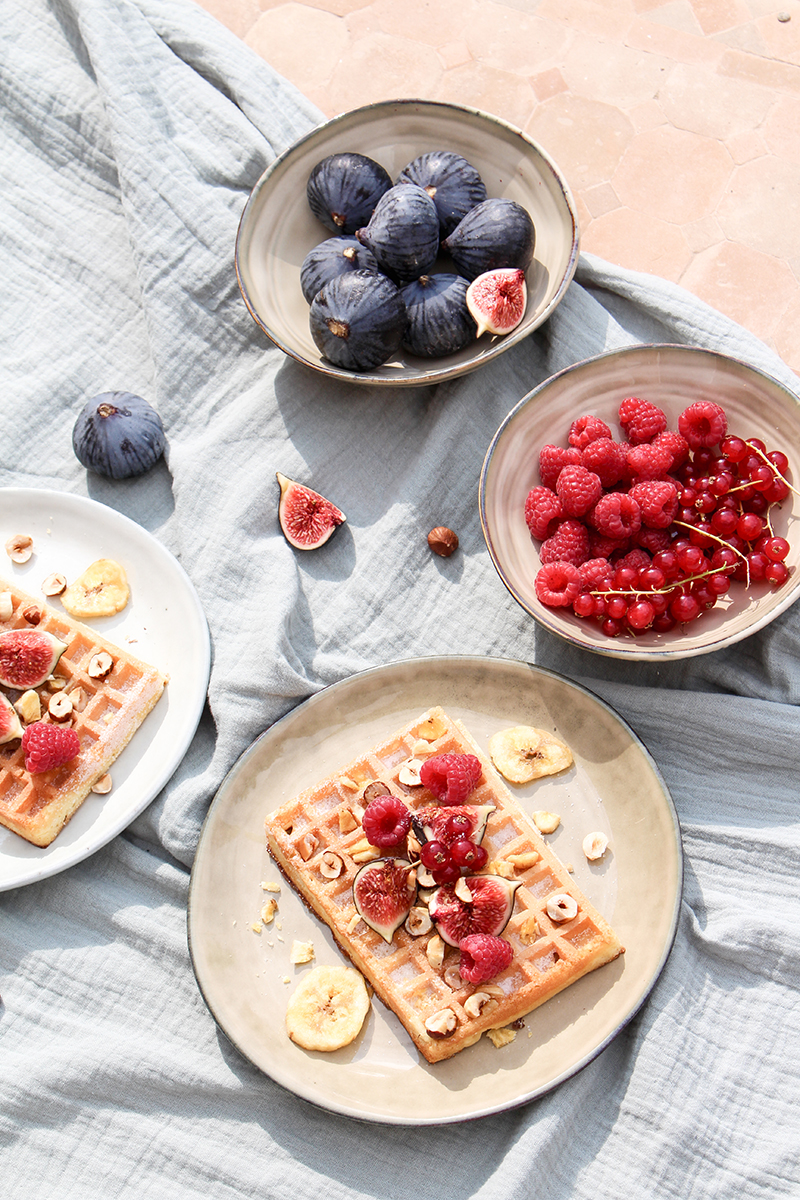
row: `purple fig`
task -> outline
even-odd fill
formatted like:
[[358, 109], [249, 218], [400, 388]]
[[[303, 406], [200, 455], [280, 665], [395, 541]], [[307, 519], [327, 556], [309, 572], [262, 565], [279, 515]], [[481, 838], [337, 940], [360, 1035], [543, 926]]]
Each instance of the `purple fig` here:
[[416, 874], [410, 862], [401, 858], [379, 858], [366, 863], [356, 874], [353, 885], [353, 896], [355, 907], [364, 921], [387, 942], [391, 942], [394, 933], [405, 920], [413, 905], [417, 893]]
[[335, 233], [352, 234], [368, 222], [379, 199], [392, 185], [391, 177], [381, 165], [365, 155], [352, 152], [343, 152], [327, 156], [312, 169], [307, 185], [307, 199], [312, 212], [324, 225]]
[[517, 268], [500, 268], [480, 274], [468, 287], [466, 293], [466, 305], [477, 326], [477, 337], [486, 332], [493, 334], [505, 334], [511, 332], [524, 318], [527, 301], [527, 291], [524, 271]]
[[12, 629], [0, 633], [0, 684], [7, 687], [23, 690], [37, 687], [48, 678], [67, 645], [47, 632], [34, 629]]
[[[458, 948], [465, 937], [478, 932], [498, 936], [507, 924], [513, 909], [515, 893], [520, 885], [520, 881], [510, 881], [496, 875], [473, 875], [464, 877], [456, 883], [443, 885], [436, 889], [429, 899], [429, 912], [443, 940], [450, 945]], [[468, 894], [469, 900], [463, 897]]]
[[279, 519], [282, 531], [290, 544], [296, 548], [306, 550], [320, 547], [330, 538], [336, 528], [346, 520], [345, 515], [325, 497], [277, 472], [277, 478], [280, 486]]
[[527, 268], [532, 260], [535, 241], [535, 230], [529, 214], [522, 206], [510, 199], [494, 198], [485, 201], [469, 211], [452, 233], [443, 241], [442, 246], [451, 256], [459, 273], [471, 281], [484, 272], [504, 267]]

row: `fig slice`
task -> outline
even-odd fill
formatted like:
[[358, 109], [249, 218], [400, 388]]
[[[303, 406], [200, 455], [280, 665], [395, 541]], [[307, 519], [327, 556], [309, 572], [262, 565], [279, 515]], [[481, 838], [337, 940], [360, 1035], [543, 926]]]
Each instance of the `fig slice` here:
[[[421, 828], [426, 840], [436, 840], [448, 845], [460, 838], [466, 838], [478, 844], [482, 841], [490, 814], [495, 811], [495, 805], [464, 805], [462, 806], [425, 806], [417, 810], [415, 817]], [[469, 822], [469, 827], [453, 832], [448, 832], [448, 821], [455, 817], [464, 818]]]
[[480, 337], [482, 333], [508, 334], [523, 320], [527, 302], [527, 290], [524, 271], [517, 268], [498, 268], [479, 275], [469, 286], [466, 293], [467, 307], [478, 327], [476, 336]]
[[345, 515], [322, 495], [276, 472], [277, 479], [280, 486], [279, 519], [282, 531], [288, 542], [296, 548], [304, 550], [318, 548], [328, 540], [336, 528], [346, 520]]
[[6, 743], [22, 736], [22, 726], [15, 708], [4, 694], [0, 692], [0, 744]]
[[[513, 909], [516, 890], [520, 885], [520, 881], [509, 881], [497, 875], [468, 875], [456, 884], [443, 885], [436, 889], [429, 899], [429, 913], [444, 941], [457, 948], [466, 937], [478, 933], [498, 936], [507, 924]], [[471, 901], [462, 900], [456, 890], [463, 893], [465, 883], [471, 895]]]
[[407, 918], [416, 898], [417, 891], [416, 874], [410, 862], [404, 859], [387, 857], [372, 860], [363, 865], [356, 874], [353, 884], [353, 896], [356, 909], [364, 921], [387, 942], [391, 942], [394, 933]]
[[0, 684], [7, 687], [23, 690], [37, 687], [49, 677], [67, 645], [47, 632], [34, 629], [14, 629], [0, 632]]

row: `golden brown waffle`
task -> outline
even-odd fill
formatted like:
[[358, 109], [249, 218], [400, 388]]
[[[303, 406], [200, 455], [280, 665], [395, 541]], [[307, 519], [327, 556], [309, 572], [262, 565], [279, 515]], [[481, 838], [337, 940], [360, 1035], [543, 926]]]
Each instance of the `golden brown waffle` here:
[[[161, 696], [166, 680], [158, 670], [140, 661], [84, 625], [34, 599], [11, 584], [0, 579], [0, 593], [11, 593], [13, 614], [0, 621], [0, 630], [33, 627], [22, 614], [29, 607], [42, 613], [36, 628], [50, 633], [67, 645], [49, 680], [37, 688], [43, 721], [51, 720], [48, 705], [55, 694], [71, 695], [74, 707], [65, 724], [70, 724], [80, 737], [81, 749], [77, 758], [59, 768], [33, 775], [25, 770], [24, 756], [19, 739], [0, 745], [0, 823], [37, 846], [49, 846], [98, 781], [105, 774]], [[103, 650], [110, 656], [113, 664], [108, 674], [99, 679], [88, 672], [93, 657]], [[14, 704], [22, 693], [2, 689]]]
[[[273, 857], [310, 907], [330, 928], [342, 950], [363, 973], [381, 1000], [395, 1012], [428, 1062], [443, 1060], [477, 1041], [485, 1031], [506, 1027], [587, 973], [619, 956], [624, 950], [613, 930], [578, 888], [461, 723], [450, 719], [440, 708], [432, 708], [389, 739], [280, 807], [266, 821], [267, 845]], [[434, 928], [415, 938], [402, 925], [389, 944], [358, 916], [353, 901], [353, 880], [362, 863], [382, 854], [367, 844], [359, 820], [365, 804], [363, 793], [371, 781], [381, 781], [413, 810], [438, 802], [426, 788], [401, 783], [401, 772], [408, 761], [446, 753], [477, 754], [483, 766], [483, 778], [467, 800], [468, 805], [493, 805], [482, 843], [490, 856], [484, 872], [519, 881], [512, 915], [503, 934], [515, 951], [511, 965], [488, 984], [474, 986], [463, 982], [458, 974], [459, 951], [446, 945], [440, 966], [433, 951], [442, 947]], [[547, 899], [563, 892], [575, 899], [579, 908], [574, 919], [556, 922], [547, 915]], [[448, 1008], [455, 1014], [455, 1030], [446, 1037], [433, 1036], [425, 1026]], [[328, 851], [342, 860], [343, 868], [337, 878], [327, 878], [320, 869]], [[469, 1001], [476, 992], [488, 997], [478, 1013], [479, 998]]]

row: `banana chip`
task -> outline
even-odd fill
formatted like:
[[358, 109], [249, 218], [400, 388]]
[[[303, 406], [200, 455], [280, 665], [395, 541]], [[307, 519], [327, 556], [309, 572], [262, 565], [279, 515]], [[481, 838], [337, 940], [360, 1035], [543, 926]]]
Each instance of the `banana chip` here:
[[544, 776], [554, 774], [566, 769], [572, 765], [573, 757], [569, 747], [552, 733], [529, 726], [516, 726], [495, 733], [489, 740], [489, 750], [492, 761], [498, 771], [510, 782], [522, 784]]
[[80, 619], [113, 615], [123, 609], [127, 604], [130, 593], [125, 571], [119, 563], [109, 559], [100, 559], [91, 564], [82, 575], [69, 586], [61, 595], [61, 602], [68, 613], [75, 618]]
[[305, 976], [289, 1000], [286, 1015], [286, 1029], [291, 1040], [304, 1049], [327, 1052], [336, 1050], [352, 1042], [360, 1031], [370, 1007], [370, 999], [363, 976], [353, 968], [341, 966], [321, 966], [313, 969]]

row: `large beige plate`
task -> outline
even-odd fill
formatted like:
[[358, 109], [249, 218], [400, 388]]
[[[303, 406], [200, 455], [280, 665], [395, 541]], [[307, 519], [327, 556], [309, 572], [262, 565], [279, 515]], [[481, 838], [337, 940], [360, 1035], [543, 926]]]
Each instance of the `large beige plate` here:
[[[189, 901], [189, 941], [194, 969], [203, 995], [218, 1024], [244, 1056], [282, 1085], [313, 1103], [349, 1116], [400, 1124], [436, 1124], [501, 1111], [541, 1095], [579, 1070], [598, 1054], [641, 1006], [663, 967], [674, 937], [682, 885], [682, 855], [678, 821], [668, 792], [650, 756], [626, 724], [598, 697], [558, 675], [515, 661], [463, 657], [423, 659], [392, 664], [355, 675], [312, 697], [262, 735], [239, 760], [218, 792], [204, 826], [192, 874]], [[550, 842], [565, 862], [574, 864], [576, 881], [616, 929], [626, 947], [626, 955], [575, 984], [528, 1017], [513, 1043], [498, 1050], [485, 1038], [445, 1063], [427, 1065], [394, 1015], [377, 1000], [356, 1043], [330, 1055], [302, 1051], [283, 1032], [287, 998], [309, 966], [291, 967], [288, 956], [294, 938], [313, 941], [318, 965], [342, 961], [329, 933], [282, 880], [278, 922], [257, 934], [251, 929], [264, 898], [260, 882], [281, 879], [264, 846], [263, 821], [266, 813], [435, 703], [463, 721], [485, 750], [490, 734], [511, 724], [528, 723], [557, 729], [574, 751], [575, 767], [562, 775], [514, 790], [528, 812], [543, 808], [560, 813], [563, 823]], [[584, 834], [597, 829], [607, 832], [611, 846], [602, 863], [588, 864], [580, 848]]]
[[[370, 105], [334, 118], [295, 143], [266, 170], [254, 187], [243, 212], [237, 236], [235, 258], [238, 282], [246, 305], [257, 324], [286, 354], [334, 379], [380, 386], [427, 385], [459, 376], [492, 359], [529, 334], [549, 316], [560, 301], [576, 270], [579, 239], [575, 205], [568, 186], [546, 151], [514, 127], [479, 110], [420, 100], [397, 100]], [[310, 248], [333, 235], [313, 216], [306, 201], [306, 184], [314, 165], [332, 153], [352, 151], [370, 156], [386, 168], [393, 180], [415, 156], [436, 149], [450, 150], [466, 157], [481, 174], [490, 197], [512, 198], [528, 210], [536, 228], [534, 260], [527, 272], [528, 304], [522, 323], [505, 338], [485, 334], [461, 352], [437, 360], [402, 356], [369, 372], [353, 372], [336, 367], [320, 356], [309, 331], [309, 307], [300, 291], [300, 268]], [[435, 270], [454, 270], [443, 258]]]

